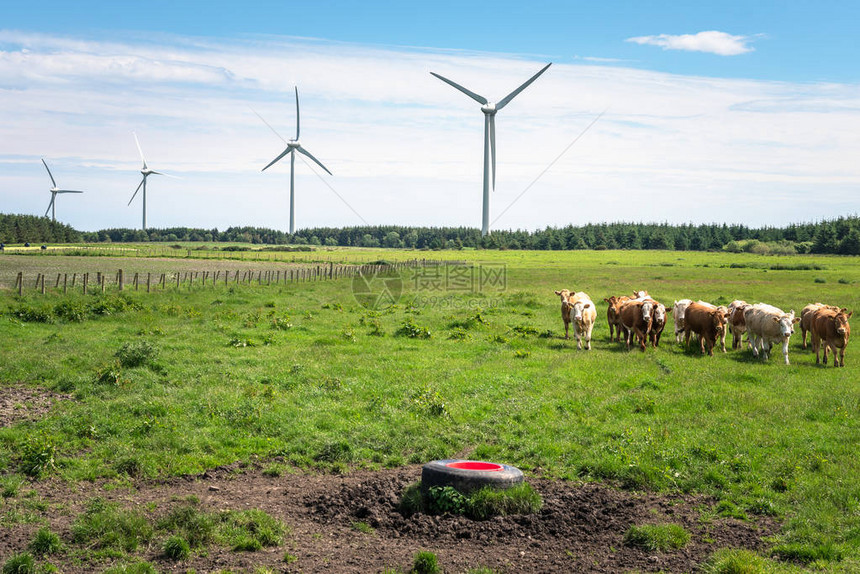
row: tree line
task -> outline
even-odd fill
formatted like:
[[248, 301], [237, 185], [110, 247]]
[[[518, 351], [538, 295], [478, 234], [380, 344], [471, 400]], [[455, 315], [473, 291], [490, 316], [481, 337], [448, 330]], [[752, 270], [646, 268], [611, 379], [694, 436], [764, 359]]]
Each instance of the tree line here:
[[30, 215], [17, 215], [0, 213], [0, 243], [79, 243], [83, 241], [83, 234], [68, 225], [53, 221], [46, 217], [41, 217]]
[[477, 228], [453, 227], [363, 226], [339, 228], [320, 227], [299, 230], [293, 236], [282, 231], [256, 227], [231, 227], [225, 230], [178, 227], [174, 228], [139, 230], [119, 228], [88, 232], [78, 232], [67, 226], [40, 217], [0, 214], [0, 242], [12, 243], [29, 242], [236, 242], [264, 245], [306, 245], [375, 247], [426, 249], [508, 249], [512, 250], [649, 249], [708, 251], [720, 250], [769, 254], [815, 253], [860, 255], [860, 217], [855, 216], [777, 227], [754, 228], [736, 224], [683, 224], [618, 222], [547, 228], [540, 230], [498, 230], [483, 238]]

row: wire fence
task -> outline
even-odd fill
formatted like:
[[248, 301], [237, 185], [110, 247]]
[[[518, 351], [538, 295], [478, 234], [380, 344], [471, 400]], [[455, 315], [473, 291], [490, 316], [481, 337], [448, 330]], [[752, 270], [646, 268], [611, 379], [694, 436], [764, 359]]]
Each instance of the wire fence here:
[[19, 270], [15, 276], [12, 292], [22, 295], [29, 293], [67, 293], [71, 291], [80, 291], [84, 294], [97, 292], [132, 290], [150, 292], [172, 288], [176, 290], [245, 284], [272, 285], [326, 281], [355, 277], [360, 274], [371, 275], [398, 272], [405, 269], [435, 267], [452, 263], [441, 260], [414, 259], [403, 262], [354, 265], [346, 265], [331, 263], [324, 265], [298, 266], [276, 269], [245, 269], [193, 270], [158, 272], [139, 272], [127, 273], [122, 269], [110, 273], [96, 272], [25, 273]]

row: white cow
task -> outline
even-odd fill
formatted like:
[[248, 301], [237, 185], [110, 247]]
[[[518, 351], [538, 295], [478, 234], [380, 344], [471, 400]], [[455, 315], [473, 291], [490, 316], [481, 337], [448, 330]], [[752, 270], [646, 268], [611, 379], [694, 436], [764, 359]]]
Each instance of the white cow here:
[[788, 353], [789, 339], [794, 330], [793, 325], [801, 320], [795, 317], [794, 310], [786, 314], [780, 309], [770, 305], [760, 303], [747, 307], [744, 311], [744, 317], [747, 329], [747, 334], [753, 350], [753, 355], [757, 357], [761, 352], [767, 361], [768, 354], [774, 343], [781, 342], [786, 365], [789, 365]]
[[570, 310], [570, 320], [573, 326], [578, 349], [582, 349], [582, 339], [584, 335], [587, 350], [591, 350], [591, 343], [592, 333], [597, 314], [595, 305], [587, 294], [583, 292], [578, 292], [570, 296], [569, 300]]
[[681, 342], [681, 336], [685, 330], [685, 324], [684, 320], [687, 307], [693, 302], [689, 299], [683, 299], [678, 301], [674, 301], [673, 309], [674, 325], [675, 335], [677, 344]]

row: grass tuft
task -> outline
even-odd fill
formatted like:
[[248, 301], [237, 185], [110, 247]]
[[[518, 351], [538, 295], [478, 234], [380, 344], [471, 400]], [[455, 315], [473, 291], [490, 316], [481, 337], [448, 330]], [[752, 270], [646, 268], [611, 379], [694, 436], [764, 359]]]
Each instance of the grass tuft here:
[[164, 543], [162, 549], [163, 555], [168, 558], [174, 560], [185, 560], [190, 554], [190, 545], [182, 536], [174, 535], [168, 538]]
[[252, 509], [243, 511], [227, 511], [221, 514], [218, 535], [221, 541], [235, 551], [256, 551], [266, 547], [280, 546], [288, 528], [280, 521], [260, 509]]
[[95, 549], [112, 550], [128, 552], [133, 552], [142, 544], [147, 542], [152, 538], [153, 530], [146, 517], [135, 511], [122, 509], [119, 505], [96, 498], [91, 501], [84, 513], [77, 518], [71, 528], [74, 542]]
[[30, 553], [22, 553], [9, 558], [3, 565], [2, 574], [35, 574], [37, 573], [34, 557]]
[[419, 551], [414, 557], [412, 569], [410, 570], [410, 574], [441, 574], [442, 570], [438, 563], [437, 557], [434, 553], [427, 551]]
[[629, 546], [639, 547], [651, 551], [658, 551], [665, 552], [682, 548], [690, 541], [691, 535], [681, 526], [673, 524], [632, 526], [625, 532], [624, 543]]
[[60, 551], [62, 547], [61, 541], [58, 535], [47, 528], [43, 527], [37, 531], [36, 535], [29, 545], [29, 549], [37, 556], [41, 556], [54, 554]]

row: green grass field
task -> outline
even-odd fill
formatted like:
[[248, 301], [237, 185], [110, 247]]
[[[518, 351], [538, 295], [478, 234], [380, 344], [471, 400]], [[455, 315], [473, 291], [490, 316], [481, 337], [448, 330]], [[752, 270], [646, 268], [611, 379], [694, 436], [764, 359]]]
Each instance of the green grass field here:
[[[658, 350], [630, 351], [609, 341], [602, 298], [643, 288], [665, 304], [684, 297], [726, 304], [734, 299], [771, 303], [787, 311], [817, 301], [859, 309], [860, 259], [822, 256], [764, 257], [745, 254], [673, 252], [429, 252], [341, 249], [322, 252], [327, 262], [422, 259], [468, 260], [476, 266], [402, 271], [397, 305], [371, 311], [355, 300], [352, 279], [285, 285], [224, 285], [141, 292], [79, 294], [0, 292], [0, 387], [21, 383], [73, 394], [76, 400], [63, 402], [47, 418], [0, 429], [0, 471], [6, 475], [58, 475], [69, 481], [174, 476], [237, 461], [282, 456], [295, 467], [340, 471], [424, 462], [468, 451], [470, 457], [510, 463], [530, 472], [558, 478], [609, 481], [624, 488], [705, 493], [721, 501], [714, 511], [735, 516], [773, 515], [784, 523], [767, 555], [835, 571], [860, 570], [860, 357], [849, 344], [845, 369], [817, 367], [812, 352], [800, 350], [800, 331], [792, 337], [789, 367], [778, 352], [765, 364], [744, 350], [708, 357], [675, 344], [669, 324]], [[585, 290], [599, 306], [592, 352], [577, 351], [575, 341], [564, 341], [556, 289]], [[89, 264], [90, 258], [0, 255], [0, 274], [23, 269], [29, 276]], [[136, 258], [127, 268], [164, 270], [165, 261]], [[185, 269], [211, 269], [212, 261], [184, 260]], [[313, 259], [314, 253], [283, 253], [289, 257]]]

